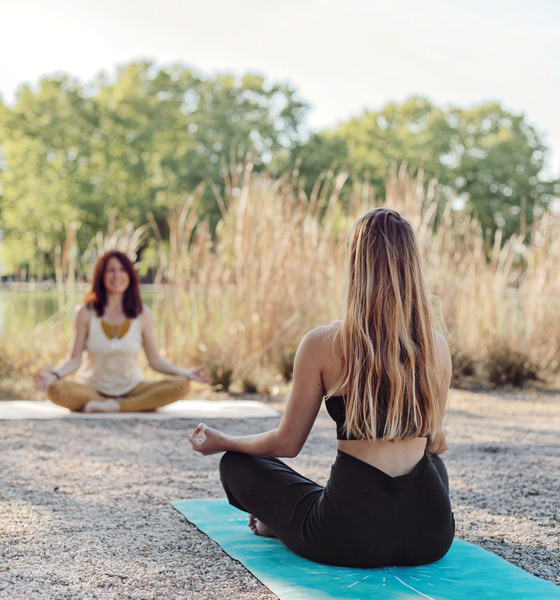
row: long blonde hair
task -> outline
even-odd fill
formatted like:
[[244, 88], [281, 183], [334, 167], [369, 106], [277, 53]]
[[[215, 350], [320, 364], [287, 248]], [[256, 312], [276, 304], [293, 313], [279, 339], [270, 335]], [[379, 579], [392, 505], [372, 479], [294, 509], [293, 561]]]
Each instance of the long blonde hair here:
[[341, 323], [336, 333], [342, 351], [342, 368], [340, 378], [326, 396], [339, 389], [346, 389], [346, 431], [347, 437], [394, 440], [435, 434], [441, 427], [444, 412], [439, 402], [434, 333], [429, 294], [421, 266], [416, 237], [410, 223], [396, 211], [384, 208], [377, 208], [368, 212], [356, 222], [347, 239], [347, 274]]

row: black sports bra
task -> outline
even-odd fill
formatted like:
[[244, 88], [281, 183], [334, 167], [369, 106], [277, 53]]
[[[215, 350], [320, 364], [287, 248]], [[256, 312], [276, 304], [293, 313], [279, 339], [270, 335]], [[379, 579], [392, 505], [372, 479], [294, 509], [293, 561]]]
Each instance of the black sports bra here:
[[[345, 396], [332, 396], [325, 399], [325, 404], [327, 411], [336, 424], [337, 436], [337, 440], [351, 440], [372, 439], [370, 438], [358, 438], [352, 435], [348, 436], [346, 434], [345, 421], [346, 415]], [[377, 435], [379, 439], [383, 439], [383, 429], [380, 430], [380, 424], [378, 422], [377, 429]], [[418, 436], [422, 438], [427, 436]]]
[[352, 440], [363, 439], [361, 438], [357, 438], [351, 435], [347, 437], [345, 425], [346, 414], [345, 409], [345, 396], [332, 396], [325, 399], [325, 406], [330, 416], [334, 421], [336, 425], [337, 435], [337, 440]]

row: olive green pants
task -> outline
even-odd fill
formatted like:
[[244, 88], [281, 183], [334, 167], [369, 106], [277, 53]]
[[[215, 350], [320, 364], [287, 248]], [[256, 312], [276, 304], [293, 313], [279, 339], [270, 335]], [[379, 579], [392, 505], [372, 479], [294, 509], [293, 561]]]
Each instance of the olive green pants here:
[[[131, 390], [118, 398], [121, 412], [130, 412], [149, 411], [169, 404], [186, 397], [189, 390], [190, 380], [180, 376], [174, 376], [155, 381], [143, 381]], [[60, 380], [53, 383], [47, 390], [47, 396], [53, 403], [74, 411], [80, 411], [89, 400], [103, 401], [115, 398], [102, 394], [90, 385], [72, 381]]]

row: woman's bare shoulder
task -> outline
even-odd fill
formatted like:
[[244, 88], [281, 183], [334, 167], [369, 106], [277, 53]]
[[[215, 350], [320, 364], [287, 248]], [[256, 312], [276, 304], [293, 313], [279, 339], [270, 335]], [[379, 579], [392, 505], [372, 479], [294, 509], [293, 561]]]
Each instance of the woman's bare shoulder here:
[[339, 323], [335, 322], [327, 325], [317, 327], [309, 331], [304, 337], [297, 352], [303, 354], [322, 364], [323, 366], [328, 365], [332, 362], [334, 355], [337, 342], [337, 338], [336, 334], [338, 330]]
[[312, 343], [319, 343], [332, 342], [336, 336], [340, 324], [341, 323], [337, 321], [327, 325], [317, 327], [309, 331], [304, 337], [304, 341]]
[[139, 318], [142, 323], [151, 323], [153, 320], [153, 315], [152, 311], [148, 305], [144, 304], [142, 306], [142, 310], [139, 314], [137, 318]]
[[449, 349], [449, 345], [446, 337], [441, 333], [435, 330], [434, 331], [434, 337], [436, 353], [443, 355], [447, 355], [450, 353]]
[[87, 303], [81, 303], [75, 306], [74, 315], [77, 321], [84, 322], [89, 322], [91, 315], [94, 314], [94, 310]]
[[450, 374], [452, 369], [452, 363], [450, 351], [448, 342], [445, 336], [439, 332], [434, 331], [435, 348], [435, 352], [437, 360], [443, 371]]

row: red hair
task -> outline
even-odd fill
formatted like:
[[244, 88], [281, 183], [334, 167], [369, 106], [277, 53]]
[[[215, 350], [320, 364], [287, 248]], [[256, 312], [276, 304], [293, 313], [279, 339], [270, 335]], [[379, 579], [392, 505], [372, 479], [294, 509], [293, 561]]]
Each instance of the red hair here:
[[85, 296], [84, 301], [88, 307], [93, 308], [96, 312], [97, 316], [102, 317], [107, 301], [107, 295], [104, 283], [104, 278], [108, 261], [112, 258], [116, 258], [121, 264], [126, 271], [129, 277], [129, 284], [127, 289], [124, 294], [122, 302], [124, 314], [129, 318], [136, 318], [142, 311], [142, 301], [140, 296], [139, 281], [138, 276], [130, 259], [122, 251], [112, 250], [100, 257], [96, 263], [90, 291]]

